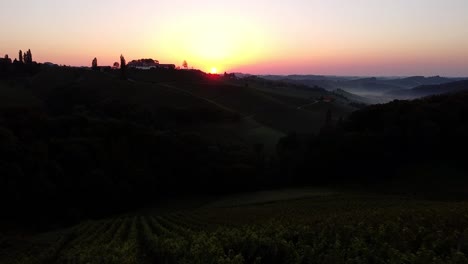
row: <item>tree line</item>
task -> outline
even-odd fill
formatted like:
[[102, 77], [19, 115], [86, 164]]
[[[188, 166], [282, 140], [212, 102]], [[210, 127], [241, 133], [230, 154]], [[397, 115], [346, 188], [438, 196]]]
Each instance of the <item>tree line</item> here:
[[32, 53], [29, 48], [24, 54], [22, 50], [19, 50], [18, 54], [18, 58], [14, 58], [13, 62], [9, 55], [5, 55], [4, 58], [0, 58], [0, 79], [8, 79], [14, 77], [20, 77], [26, 75], [31, 75], [36, 74], [39, 70], [39, 66], [33, 59]]

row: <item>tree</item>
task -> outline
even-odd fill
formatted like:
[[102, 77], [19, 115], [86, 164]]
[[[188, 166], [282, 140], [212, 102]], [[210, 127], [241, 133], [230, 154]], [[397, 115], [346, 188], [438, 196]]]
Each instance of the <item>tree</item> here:
[[28, 52], [27, 51], [23, 53], [23, 63], [27, 64], [28, 62]]
[[119, 69], [120, 68], [120, 64], [118, 62], [114, 62], [113, 67], [115, 69]]
[[92, 68], [93, 70], [97, 70], [98, 68], [97, 58], [94, 58], [92, 61]]
[[188, 64], [186, 60], [184, 60], [182, 66], [184, 67], [182, 68], [188, 69]]
[[25, 62], [23, 60], [23, 53], [21, 49], [19, 52], [19, 59], [18, 59], [20, 63], [21, 63]]
[[31, 64], [33, 62], [32, 58], [32, 54], [30, 49], [28, 49], [28, 51], [24, 54], [23, 58], [24, 57], [23, 59], [25, 64]]
[[123, 55], [121, 55], [120, 58], [120, 64], [121, 74], [121, 78], [122, 80], [126, 80], [127, 79], [126, 72], [126, 61]]

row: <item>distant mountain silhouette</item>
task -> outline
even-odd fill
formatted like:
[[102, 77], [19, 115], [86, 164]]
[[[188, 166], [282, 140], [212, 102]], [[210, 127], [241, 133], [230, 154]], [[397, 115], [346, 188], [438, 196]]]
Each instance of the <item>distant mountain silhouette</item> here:
[[388, 95], [391, 96], [404, 99], [409, 99], [423, 97], [433, 95], [458, 92], [461, 91], [468, 90], [468, 80], [459, 81], [434, 85], [422, 85], [412, 89], [405, 89], [393, 91], [389, 92]]
[[261, 77], [269, 80], [280, 81], [304, 85], [311, 87], [319, 86], [331, 91], [339, 89], [349, 92], [361, 95], [381, 95], [385, 94], [390, 95], [394, 91], [406, 90], [415, 88], [424, 85], [437, 85], [464, 80], [463, 78], [451, 78], [436, 76], [430, 77], [418, 76], [404, 77], [406, 78], [396, 77], [362, 77], [332, 76], [310, 75], [290, 75], [286, 76], [278, 75], [266, 75]]
[[444, 77], [436, 76], [431, 77], [417, 76], [411, 76], [413, 77], [409, 77], [401, 79], [392, 80], [391, 82], [398, 85], [405, 86], [408, 88], [413, 88], [422, 85], [433, 85], [446, 83], [456, 81], [459, 79], [453, 79]]

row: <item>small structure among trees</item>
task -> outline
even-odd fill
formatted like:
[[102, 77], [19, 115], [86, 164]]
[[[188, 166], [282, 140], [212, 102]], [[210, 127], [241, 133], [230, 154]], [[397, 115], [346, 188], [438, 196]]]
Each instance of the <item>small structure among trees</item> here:
[[154, 60], [150, 58], [149, 59], [145, 59], [133, 60], [129, 62], [127, 66], [131, 68], [142, 69], [154, 69], [159, 67], [159, 62], [158, 60]]
[[144, 59], [134, 60], [130, 61], [127, 65], [128, 68], [140, 69], [141, 70], [162, 69], [173, 70], [177, 67], [173, 64], [160, 64], [158, 60], [154, 60], [150, 58], [148, 59]]

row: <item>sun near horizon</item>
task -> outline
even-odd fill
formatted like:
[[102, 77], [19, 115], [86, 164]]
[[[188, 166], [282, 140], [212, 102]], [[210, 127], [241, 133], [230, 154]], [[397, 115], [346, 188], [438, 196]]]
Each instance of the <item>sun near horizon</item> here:
[[[2, 42], [0, 53], [2, 57], [6, 54], [13, 58], [17, 57], [20, 49], [32, 49], [37, 61], [76, 66], [90, 66], [92, 58], [97, 57], [100, 65], [113, 65], [123, 53], [128, 61], [136, 59], [149, 58], [179, 66], [183, 60], [187, 60], [190, 68], [212, 71], [212, 65], [216, 65], [217, 72], [242, 72], [256, 74], [304, 74], [370, 76], [402, 76], [419, 75], [468, 76], [468, 17], [465, 13], [468, 8], [468, 0], [446, 0], [378, 1], [374, 0], [350, 1], [345, 0], [311, 1], [293, 0], [289, 2], [270, 0], [223, 2], [211, 0], [190, 1], [186, 0], [160, 1], [141, 0], [136, 4], [125, 1], [103, 0], [36, 1], [18, 0], [1, 0], [0, 7], [3, 13], [0, 17]], [[17, 10], [22, 10], [20, 20]]]

